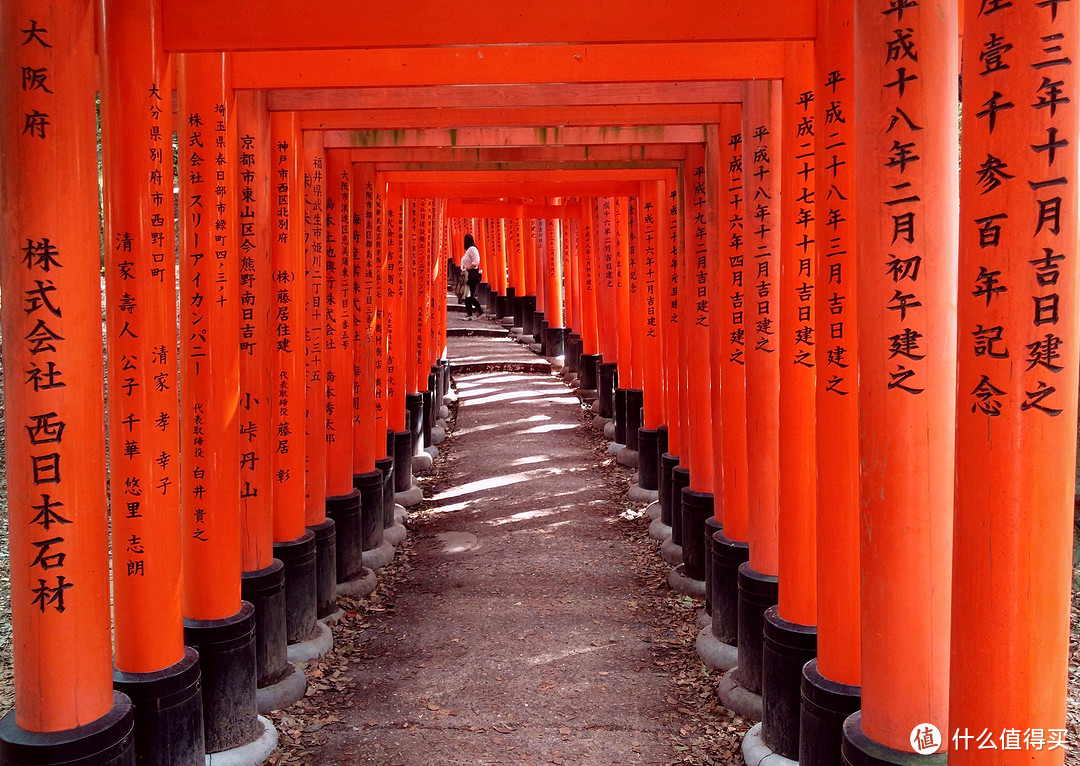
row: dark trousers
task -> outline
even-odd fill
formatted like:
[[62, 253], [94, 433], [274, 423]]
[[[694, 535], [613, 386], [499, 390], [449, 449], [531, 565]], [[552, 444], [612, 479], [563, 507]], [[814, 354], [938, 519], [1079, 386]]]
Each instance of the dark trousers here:
[[479, 269], [469, 269], [467, 282], [468, 292], [464, 305], [467, 316], [471, 316], [474, 306], [477, 316], [483, 315], [483, 310], [479, 302], [476, 298], [477, 287], [480, 281]]

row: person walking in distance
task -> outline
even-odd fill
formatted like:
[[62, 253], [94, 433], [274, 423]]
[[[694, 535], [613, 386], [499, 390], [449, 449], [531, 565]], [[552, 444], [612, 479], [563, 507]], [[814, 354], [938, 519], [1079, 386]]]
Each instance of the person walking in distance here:
[[479, 253], [471, 234], [464, 234], [464, 241], [465, 252], [461, 259], [460, 265], [462, 270], [467, 274], [467, 284], [468, 292], [465, 301], [466, 318], [471, 319], [474, 307], [478, 316], [482, 315], [483, 311], [476, 297], [477, 287], [481, 280], [480, 259]]

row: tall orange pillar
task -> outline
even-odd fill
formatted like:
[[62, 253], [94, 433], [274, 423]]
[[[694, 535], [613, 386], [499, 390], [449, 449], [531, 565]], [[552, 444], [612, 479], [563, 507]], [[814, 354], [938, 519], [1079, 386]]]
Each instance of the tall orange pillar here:
[[813, 50], [808, 44], [789, 44], [785, 51], [785, 76], [783, 84], [781, 152], [781, 246], [778, 277], [779, 313], [780, 408], [779, 425], [782, 435], [779, 448], [778, 605], [765, 612], [763, 669], [763, 742], [775, 752], [792, 760], [799, 756], [801, 667], [815, 656], [817, 614], [815, 397], [816, 363], [815, 273], [814, 266], [816, 251], [814, 220], [815, 173]]
[[[14, 710], [0, 721], [0, 757], [59, 764], [71, 759], [97, 731], [104, 730], [105, 742], [132, 758], [130, 744], [120, 747], [132, 730], [131, 700], [112, 689], [107, 511], [103, 441], [105, 436], [96, 186], [94, 19], [92, 3], [78, 2], [64, 5], [18, 0], [0, 8], [0, 53], [10, 70], [0, 83], [0, 194], [5, 212], [0, 222], [5, 267], [0, 273], [0, 289], [8, 296], [2, 319], [9, 517], [13, 656], [16, 676]], [[22, 743], [30, 736], [41, 744], [30, 748]]]
[[[334, 520], [326, 516], [327, 476], [326, 407], [326, 375], [331, 368], [326, 345], [326, 321], [327, 299], [326, 276], [327, 263], [326, 250], [327, 226], [326, 196], [329, 181], [326, 170], [326, 155], [319, 132], [310, 131], [303, 133], [305, 302], [305, 372], [306, 376], [305, 447], [305, 523], [315, 538], [315, 562], [316, 617], [326, 617], [336, 609], [336, 530]], [[296, 634], [297, 640], [307, 640], [315, 628], [311, 626], [309, 613], [305, 612]]]
[[[617, 264], [618, 260], [616, 231], [615, 198], [605, 197], [598, 200], [599, 214], [597, 219], [596, 236], [599, 280], [597, 298], [598, 327], [602, 360], [598, 368], [598, 388], [599, 414], [605, 418], [614, 418], [614, 392], [617, 385], [618, 351], [618, 327]], [[613, 427], [607, 431], [609, 438], [613, 431]]]
[[617, 373], [617, 383], [613, 399], [613, 440], [617, 446], [611, 447], [621, 452], [626, 443], [627, 392], [632, 386], [632, 347], [630, 325], [630, 299], [628, 278], [629, 218], [629, 201], [627, 197], [614, 198], [612, 230], [614, 241], [615, 301], [615, 330]]
[[[661, 522], [670, 527], [673, 520], [672, 478], [675, 468], [679, 465], [682, 442], [680, 395], [680, 371], [681, 361], [679, 345], [680, 316], [679, 265], [680, 242], [679, 231], [680, 202], [679, 183], [675, 182], [667, 191], [667, 198], [662, 201], [662, 243], [659, 278], [661, 282], [662, 306], [661, 322], [665, 325], [662, 337], [666, 424], [658, 429], [658, 450], [661, 454], [658, 496], [661, 507]], [[681, 553], [674, 551], [673, 561], [681, 558]]]
[[748, 455], [748, 523], [749, 561], [739, 566], [738, 682], [752, 693], [761, 693], [764, 610], [777, 601], [779, 488], [779, 465], [780, 304], [779, 300], [780, 234], [782, 217], [780, 136], [781, 84], [775, 81], [761, 81], [743, 84], [743, 195], [745, 200], [744, 249], [749, 323], [746, 342], [746, 416]]
[[563, 283], [563, 261], [564, 257], [562, 229], [564, 224], [560, 219], [548, 218], [542, 222], [545, 232], [545, 247], [547, 279], [545, 318], [548, 324], [545, 337], [537, 339], [542, 343], [545, 356], [562, 356], [564, 351], [565, 329]]
[[326, 392], [325, 426], [326, 452], [326, 515], [335, 522], [335, 583], [349, 583], [362, 577], [362, 528], [360, 494], [353, 482], [353, 430], [354, 424], [352, 247], [353, 184], [351, 159], [346, 151], [330, 151], [326, 156], [325, 312]]
[[[179, 727], [195, 734], [180, 754], [157, 734], [164, 720], [160, 713], [140, 716], [134, 740], [138, 759], [170, 765], [203, 756], [201, 697], [194, 682], [179, 704], [161, 704], [185, 678], [193, 681], [199, 677], [198, 653], [184, 647], [181, 596], [178, 388], [176, 370], [176, 290], [173, 275], [175, 236], [171, 191], [173, 186], [171, 155], [172, 111], [165, 102], [172, 90], [172, 74], [160, 38], [160, 2], [111, 2], [104, 7], [102, 121], [106, 257], [105, 267], [110, 390], [121, 394], [112, 398], [109, 436], [112, 520], [113, 545], [115, 652], [114, 686], [150, 711], [181, 712]], [[137, 496], [130, 493], [140, 487], [155, 489]]]
[[956, 319], [958, 223], [957, 124], [957, 4], [932, 0], [915, 5], [855, 7], [855, 107], [859, 325], [858, 330], [861, 504], [862, 709], [845, 722], [843, 757], [863, 759], [869, 751], [882, 763], [909, 759], [913, 749], [943, 752], [948, 745], [927, 726], [947, 729], [956, 373]]
[[[352, 337], [353, 391], [352, 456], [352, 484], [359, 494], [363, 552], [383, 547], [385, 528], [393, 524], [394, 496], [393, 491], [392, 458], [387, 457], [386, 428], [377, 416], [378, 377], [377, 364], [377, 348], [379, 340], [377, 283], [381, 266], [377, 259], [375, 171], [371, 163], [353, 163]], [[365, 595], [369, 586], [345, 587], [341, 590]]]
[[576, 326], [577, 318], [576, 298], [577, 292], [574, 263], [576, 257], [577, 239], [574, 235], [574, 230], [577, 222], [565, 216], [560, 222], [560, 251], [562, 255], [563, 307], [563, 326], [569, 331]]
[[405, 293], [407, 289], [405, 249], [407, 234], [405, 227], [405, 204], [398, 189], [389, 187], [385, 212], [385, 258], [387, 265], [384, 305], [387, 311], [383, 329], [386, 334], [386, 401], [389, 426], [394, 432], [395, 490], [398, 501], [404, 506], [417, 502], [413, 497], [419, 494], [419, 487], [414, 487], [412, 466], [413, 442], [407, 417], [406, 398], [408, 385], [407, 374], [407, 301]]
[[[241, 306], [239, 292], [240, 243], [237, 225], [236, 103], [225, 54], [180, 54], [178, 62], [180, 261], [180, 313], [181, 475], [185, 640], [199, 650], [202, 667], [206, 751], [213, 754], [255, 741], [264, 728], [256, 718], [256, 667], [254, 650], [239, 662], [220, 640], [223, 635], [252, 646], [254, 619], [252, 604], [241, 601], [241, 581], [239, 369]], [[243, 688], [243, 696], [224, 695], [222, 689]]]
[[637, 490], [631, 489], [643, 501], [655, 500], [659, 485], [658, 427], [664, 422], [663, 391], [662, 323], [660, 319], [664, 300], [660, 275], [660, 263], [663, 247], [660, 227], [663, 190], [662, 182], [650, 181], [642, 183], [642, 193], [639, 199], [638, 222], [638, 239], [636, 244], [634, 270], [638, 307], [635, 312], [640, 323], [640, 355], [642, 370], [642, 409], [637, 448], [638, 477]]
[[1077, 253], [1078, 90], [1075, 69], [1080, 12], [1070, 4], [1013, 3], [989, 13], [968, 2], [964, 10], [964, 38], [992, 43], [964, 50], [964, 119], [961, 152], [966, 159], [961, 180], [955, 498], [949, 704], [950, 764], [1061, 764], [1065, 761], [1067, 677], [1076, 427], [1078, 300]]
[[[271, 179], [270, 250], [273, 292], [270, 303], [270, 326], [272, 394], [269, 424], [271, 443], [269, 459], [272, 471], [274, 557], [280, 562], [286, 604], [283, 637], [285, 643], [295, 643], [309, 638], [315, 626], [317, 603], [314, 532], [306, 528], [307, 508], [305, 472], [307, 448], [306, 419], [308, 388], [306, 380], [305, 360], [308, 352], [305, 338], [307, 277], [310, 272], [306, 258], [304, 139], [296, 112], [271, 112]], [[266, 681], [288, 669], [268, 664]], [[249, 587], [254, 590], [271, 580], [255, 577]]]
[[738, 568], [749, 559], [748, 506], [748, 455], [746, 413], [746, 364], [752, 317], [745, 248], [747, 232], [743, 155], [742, 108], [738, 105], [723, 105], [718, 130], [719, 165], [717, 190], [720, 225], [715, 269], [710, 270], [710, 291], [715, 310], [710, 323], [712, 397], [713, 407], [713, 460], [717, 519], [723, 529], [713, 533], [709, 594], [712, 611], [711, 634], [716, 641], [733, 648], [738, 642]]
[[578, 363], [578, 391], [583, 401], [596, 407], [598, 365], [601, 361], [598, 328], [597, 304], [598, 286], [598, 274], [596, 264], [595, 213], [595, 200], [588, 198], [581, 201], [581, 222], [579, 233], [578, 281], [580, 285], [580, 321], [577, 329], [581, 337], [581, 351]]
[[818, 621], [818, 656], [803, 667], [803, 697], [799, 761], [806, 766], [824, 766], [841, 760], [842, 726], [835, 722], [860, 708], [860, 588], [857, 335], [856, 328], [855, 152], [853, 0], [829, 0], [819, 5], [819, 35], [816, 47], [815, 85], [816, 255], [814, 314], [816, 318], [816, 420], [817, 473]]
[[682, 179], [686, 205], [683, 212], [684, 244], [679, 264], [681, 301], [680, 310], [680, 333], [685, 339], [685, 400], [684, 437], [680, 469], [689, 469], [688, 485], [682, 489], [682, 497], [674, 499], [672, 509], [681, 508], [681, 519], [673, 519], [673, 540], [682, 546], [683, 574], [692, 580], [703, 581], [699, 588], [704, 589], [706, 520], [714, 516], [712, 415], [709, 328], [712, 316], [708, 282], [710, 251], [715, 252], [718, 245], [718, 213], [716, 192], [718, 163], [718, 134], [714, 126], [707, 128], [706, 145], [696, 145], [688, 149]]
[[642, 348], [645, 318], [644, 313], [644, 292], [640, 280], [639, 258], [641, 199], [639, 195], [628, 198], [626, 210], [626, 260], [624, 265], [623, 278], [627, 308], [627, 332], [629, 339], [629, 379], [623, 383], [626, 398], [624, 406], [625, 422], [622, 430], [624, 449], [617, 454], [617, 462], [637, 469], [639, 460], [639, 448], [638, 439], [644, 401]]

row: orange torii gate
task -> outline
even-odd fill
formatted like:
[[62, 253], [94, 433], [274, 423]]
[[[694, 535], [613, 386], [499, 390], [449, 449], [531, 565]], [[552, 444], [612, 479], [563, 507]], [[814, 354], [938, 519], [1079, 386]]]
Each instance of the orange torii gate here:
[[[1060, 666], [1067, 650], [1068, 528], [1075, 432], [1075, 211], [1075, 148], [1059, 137], [1075, 131], [1077, 10], [1064, 3], [949, 3], [831, 0], [789, 3], [782, 13], [763, 13], [759, 3], [680, 0], [660, 13], [626, 14], [615, 0], [520, 9], [485, 0], [473, 3], [477, 23], [461, 28], [460, 8], [428, 9], [400, 25], [400, 9], [345, 4], [105, 1], [107, 37], [121, 33], [125, 14], [160, 19], [161, 41], [119, 53], [124, 36], [102, 46], [106, 71], [137, 71], [164, 96], [168, 51], [181, 55], [181, 193], [185, 398], [173, 411], [187, 465], [240, 456], [244, 376], [232, 340], [245, 332], [226, 312], [248, 300], [245, 280], [260, 278], [242, 260], [249, 189], [242, 183], [235, 89], [265, 92], [267, 108], [301, 120], [312, 192], [308, 276], [325, 291], [327, 162], [347, 147], [366, 172], [456, 171], [473, 162], [548, 162], [552, 172], [575, 159], [615, 163], [703, 156], [707, 187], [671, 184], [664, 226], [676, 256], [659, 278], [684, 289], [665, 303], [664, 400], [673, 447], [693, 468], [706, 460], [686, 412], [701, 370], [708, 370], [714, 476], [721, 531], [710, 538], [730, 570], [748, 541], [755, 614], [780, 601], [764, 630], [793, 666], [806, 657], [773, 629], [820, 622], [820, 665], [805, 671], [802, 720], [819, 717], [814, 743], [831, 742], [828, 754], [800, 743], [804, 763], [899, 763], [946, 747], [961, 762], [973, 757], [977, 731], [1001, 728], [999, 762], [1061, 763], [1062, 750], [1040, 739], [1064, 720]], [[85, 736], [123, 749], [131, 719], [108, 685], [102, 452], [81, 447], [101, 442], [99, 400], [92, 191], [93, 11], [85, 1], [60, 10], [37, 0], [11, 0], [0, 17], [0, 53], [17, 74], [0, 84], [4, 251], [16, 255], [2, 277], [11, 300], [3, 318], [6, 365], [30, 376], [21, 388], [7, 376], [8, 424], [24, 421], [32, 450], [9, 450], [10, 498], [15, 589], [16, 712], [0, 726], [0, 762], [62, 762]], [[198, 620], [187, 640], [202, 647], [205, 682], [250, 675], [244, 662], [215, 658], [214, 642], [242, 641], [247, 621], [233, 574], [260, 565], [260, 502], [244, 497], [251, 536], [227, 499], [248, 480], [228, 465], [218, 476], [180, 475], [185, 614]], [[135, 235], [128, 221], [171, 197], [132, 184], [116, 157], [154, 134], [152, 124], [126, 144], [115, 118], [124, 89], [106, 90], [106, 175], [111, 203], [109, 328], [113, 388], [150, 384], [133, 349], [154, 333], [154, 318], [140, 313], [161, 287], [142, 280], [163, 240]], [[324, 531], [326, 490], [348, 493], [341, 476], [369, 465], [334, 453], [324, 459], [326, 314], [309, 289], [306, 326], [320, 360], [309, 370], [308, 522]], [[377, 360], [398, 364], [391, 391], [376, 381], [375, 421], [402, 433], [406, 389], [420, 387], [424, 357], [389, 357], [416, 326], [400, 280], [373, 318]], [[432, 194], [412, 203], [376, 182], [372, 249], [386, 246], [397, 279], [435, 277], [405, 252], [430, 254]], [[643, 222], [626, 192], [581, 209], [579, 276], [596, 277], [598, 243], [619, 255]], [[975, 86], [965, 88], [964, 149], [982, 169], [966, 179], [959, 226], [956, 218], [956, 39], [963, 32]], [[764, 665], [766, 744], [780, 753], [792, 744], [777, 734], [797, 724], [791, 692], [769, 698], [798, 674]], [[159, 672], [179, 660], [175, 634], [137, 661], [138, 624], [118, 618], [116, 669]], [[709, 322], [707, 359], [690, 357], [695, 329], [680, 323], [705, 311], [685, 291], [704, 281], [711, 312], [724, 303], [724, 328]], [[139, 577], [139, 565], [159, 561], [133, 515], [116, 577]], [[113, 458], [144, 458], [151, 442], [135, 408], [131, 422], [112, 429]], [[47, 670], [69, 653], [54, 637], [75, 631], [84, 641], [76, 687]], [[753, 360], [741, 404], [733, 356], [763, 350], [785, 355], [782, 366]], [[634, 380], [633, 332], [626, 366], [616, 306], [605, 345]], [[757, 508], [742, 519], [739, 468], [744, 449]], [[440, 104], [460, 110], [458, 129], [409, 112]], [[814, 527], [820, 550], [843, 575], [812, 573]], [[250, 686], [238, 701], [241, 740], [252, 733]], [[684, 227], [698, 201], [711, 209], [703, 236]], [[226, 366], [218, 386], [197, 383], [202, 363]], [[686, 270], [685, 255], [705, 240], [705, 271]], [[975, 43], [1004, 31], [1009, 43], [983, 57]], [[1022, 637], [1033, 619], [1048, 640], [1031, 652]], [[709, 105], [742, 102], [740, 127]], [[837, 720], [858, 706], [840, 757]], [[627, 307], [629, 283], [616, 280], [604, 295]], [[347, 104], [366, 114], [356, 125], [327, 112]], [[645, 105], [670, 105], [670, 117], [641, 121]], [[209, 136], [220, 150], [211, 167], [196, 149]], [[709, 258], [738, 225], [726, 264]], [[858, 518], [868, 556], [859, 561], [851, 533]], [[813, 354], [816, 376], [791, 368], [804, 352]], [[541, 120], [563, 102], [571, 108], [545, 132]], [[1033, 598], [1017, 592], [1010, 576], [1038, 584]], [[582, 301], [584, 322], [596, 327], [595, 301]], [[805, 271], [792, 246], [817, 251]], [[987, 605], [1023, 603], [1000, 619]], [[1001, 657], [1006, 679], [981, 674]], [[118, 597], [137, 605], [138, 589], [117, 587]], [[601, 221], [610, 221], [614, 239], [596, 239]], [[1005, 737], [1027, 726], [1023, 750]], [[800, 461], [817, 448], [816, 476]], [[816, 40], [817, 67], [811, 72], [807, 41]], [[165, 465], [138, 472], [170, 479]], [[867, 646], [850, 637], [860, 618]], [[758, 424], [748, 445], [744, 417]], [[740, 147], [716, 154], [737, 133]], [[958, 389], [948, 371], [959, 358]], [[575, 196], [554, 186], [545, 197]], [[866, 466], [858, 476], [853, 443]], [[807, 436], [810, 407], [819, 422]]]

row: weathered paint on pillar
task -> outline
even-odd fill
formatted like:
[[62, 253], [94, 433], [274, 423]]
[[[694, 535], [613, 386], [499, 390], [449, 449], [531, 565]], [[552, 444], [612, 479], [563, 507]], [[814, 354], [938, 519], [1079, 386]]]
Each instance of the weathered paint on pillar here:
[[1065, 757], [1067, 680], [1078, 367], [1077, 191], [1080, 88], [1076, 74], [1080, 12], [1072, 3], [1000, 3], [993, 7], [969, 2], [965, 5], [964, 110], [961, 181], [955, 510], [949, 712], [950, 764], [1062, 764]]
[[743, 174], [746, 234], [744, 239], [748, 309], [746, 384], [747, 443], [754, 446], [748, 450], [748, 534], [750, 546], [750, 566], [757, 572], [768, 575], [778, 575], [779, 404], [780, 347], [779, 342], [779, 275], [781, 212], [781, 174], [780, 142], [781, 86], [776, 81], [744, 83], [743, 124]]
[[265, 92], [243, 91], [237, 94], [238, 124], [238, 211], [240, 274], [240, 480], [242, 569], [247, 572], [260, 570], [270, 565], [273, 559], [272, 463], [269, 458], [272, 435], [268, 427], [271, 415], [273, 348], [269, 340], [271, 307], [273, 293], [270, 246], [269, 165], [269, 114], [266, 110]]
[[719, 155], [718, 132], [714, 125], [707, 128], [707, 143], [688, 149], [683, 178], [687, 208], [684, 214], [685, 250], [682, 263], [685, 275], [684, 303], [682, 312], [686, 330], [687, 356], [688, 444], [680, 458], [690, 457], [690, 488], [698, 492], [713, 493], [714, 484], [712, 412], [710, 364], [710, 325], [711, 317], [708, 278], [710, 253], [718, 252], [718, 200], [716, 194]]
[[326, 445], [326, 495], [331, 496], [348, 495], [352, 490], [352, 342], [351, 229], [352, 208], [351, 187], [351, 164], [345, 152], [328, 152], [326, 158], [326, 216], [324, 252], [325, 273], [324, 280], [325, 312], [325, 384], [324, 437]]
[[719, 405], [723, 415], [714, 425], [714, 468], [722, 494], [722, 502], [715, 503], [719, 513], [721, 508], [725, 536], [734, 541], [747, 542], [748, 538], [748, 468], [746, 414], [746, 372], [747, 344], [752, 338], [752, 309], [757, 303], [751, 299], [744, 250], [747, 231], [743, 157], [742, 108], [738, 105], [723, 105], [720, 112], [719, 135], [720, 155], [719, 210], [720, 220], [719, 270], [713, 300], [719, 307], [711, 327], [710, 339], [719, 358], [712, 372], [714, 384], [719, 380]]
[[105, 436], [96, 185], [94, 26], [92, 5], [87, 1], [63, 4], [14, 0], [0, 5], [0, 55], [9, 67], [0, 82], [0, 146], [3, 267], [0, 276], [7, 305], [2, 317], [9, 516], [13, 654], [15, 669], [15, 716], [18, 727], [33, 732], [59, 731], [97, 720], [113, 707], [104, 454], [99, 448]]
[[307, 526], [315, 526], [325, 521], [326, 475], [325, 471], [326, 455], [325, 413], [326, 402], [325, 371], [327, 365], [324, 342], [325, 329], [325, 288], [324, 279], [325, 257], [325, 156], [319, 132], [308, 131], [303, 134], [305, 296], [305, 372], [306, 376], [305, 445], [305, 522]]
[[210, 621], [234, 615], [240, 608], [241, 553], [240, 549], [239, 380], [239, 243], [237, 232], [236, 163], [236, 106], [225, 54], [180, 54], [177, 65], [179, 100], [180, 243], [181, 459], [184, 617]]
[[179, 439], [174, 262], [173, 169], [171, 158], [172, 112], [171, 106], [172, 78], [168, 56], [160, 46], [160, 2], [123, 0], [106, 4], [103, 43], [102, 143], [104, 175], [108, 365], [112, 416], [109, 424], [115, 618], [115, 666], [131, 674], [157, 671], [181, 661], [184, 653], [181, 598]]
[[858, 193], [858, 329], [862, 534], [862, 730], [873, 742], [910, 753], [912, 729], [923, 722], [947, 729], [955, 399], [957, 208], [957, 4], [936, 0], [900, 4], [878, 0], [855, 8], [856, 186]]
[[784, 160], [781, 166], [781, 248], [779, 262], [779, 322], [780, 416], [779, 465], [780, 469], [778, 542], [779, 550], [779, 616], [793, 624], [816, 625], [817, 617], [815, 382], [816, 378], [815, 350], [818, 339], [814, 314], [815, 292], [815, 242], [814, 217], [815, 173], [813, 51], [809, 44], [787, 45], [783, 89], [781, 152]]
[[270, 460], [272, 469], [273, 535], [275, 543], [296, 540], [305, 533], [305, 419], [306, 403], [304, 361], [305, 269], [303, 243], [303, 139], [296, 112], [275, 112], [271, 113], [271, 252], [273, 288], [269, 342], [273, 344], [272, 376], [273, 386], [270, 425], [272, 435]]
[[828, 0], [821, 4], [820, 36], [817, 44], [815, 133], [817, 138], [816, 241], [817, 252], [815, 313], [817, 318], [816, 441], [819, 458], [817, 465], [817, 538], [819, 562], [818, 575], [818, 670], [826, 679], [857, 687], [860, 682], [860, 592], [858, 418], [858, 358], [856, 320], [856, 245], [854, 99], [854, 51], [853, 24], [854, 0]]

